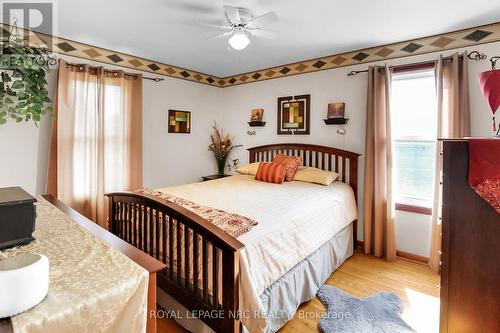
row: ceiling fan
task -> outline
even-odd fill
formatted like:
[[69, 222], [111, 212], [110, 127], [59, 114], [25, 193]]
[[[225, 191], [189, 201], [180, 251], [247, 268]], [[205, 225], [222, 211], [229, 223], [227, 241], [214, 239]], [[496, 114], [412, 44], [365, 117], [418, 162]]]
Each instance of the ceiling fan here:
[[273, 11], [256, 17], [252, 17], [252, 13], [249, 9], [224, 5], [225, 14], [227, 22], [227, 25], [217, 27], [228, 31], [221, 32], [209, 38], [209, 40], [231, 36], [228, 42], [231, 47], [236, 50], [241, 50], [247, 47], [250, 42], [249, 35], [260, 38], [275, 39], [280, 35], [276, 31], [265, 30], [261, 28], [264, 26], [276, 22], [280, 19], [278, 17]]

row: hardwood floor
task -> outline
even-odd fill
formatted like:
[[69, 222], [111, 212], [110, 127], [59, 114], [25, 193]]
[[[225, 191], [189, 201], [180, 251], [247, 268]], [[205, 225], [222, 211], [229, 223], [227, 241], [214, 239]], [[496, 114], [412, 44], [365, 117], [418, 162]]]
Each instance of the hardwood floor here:
[[[400, 259], [392, 263], [373, 257], [357, 253], [349, 259], [336, 271], [330, 276], [326, 283], [340, 288], [350, 295], [358, 297], [365, 297], [380, 291], [391, 291], [400, 297], [406, 305], [403, 317], [413, 328], [422, 333], [437, 333], [439, 325], [439, 276], [431, 271], [426, 265], [415, 263]], [[310, 301], [301, 305], [294, 318], [285, 325], [279, 332], [286, 333], [319, 332], [318, 326], [319, 316], [325, 309], [319, 299], [315, 298]], [[161, 319], [158, 323], [158, 333], [164, 333], [188, 332], [171, 320]]]

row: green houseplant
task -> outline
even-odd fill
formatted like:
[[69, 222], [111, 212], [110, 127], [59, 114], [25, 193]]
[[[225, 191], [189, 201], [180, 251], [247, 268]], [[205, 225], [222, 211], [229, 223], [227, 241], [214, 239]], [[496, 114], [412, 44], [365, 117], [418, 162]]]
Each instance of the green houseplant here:
[[0, 124], [5, 124], [10, 118], [17, 122], [26, 121], [33, 121], [37, 126], [43, 115], [48, 114], [53, 114], [52, 102], [48, 94], [46, 76], [50, 69], [50, 65], [54, 65], [57, 61], [48, 55], [46, 49], [22, 45], [23, 39], [18, 35], [11, 35], [9, 42], [2, 42], [2, 54], [0, 54]]

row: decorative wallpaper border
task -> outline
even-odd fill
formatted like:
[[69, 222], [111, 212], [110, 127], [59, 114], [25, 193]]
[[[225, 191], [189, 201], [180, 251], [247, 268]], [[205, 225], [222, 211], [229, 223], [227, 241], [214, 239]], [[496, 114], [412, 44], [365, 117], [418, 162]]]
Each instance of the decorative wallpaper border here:
[[500, 23], [487, 25], [443, 34], [406, 41], [353, 51], [294, 63], [237, 75], [221, 79], [225, 82], [220, 86], [225, 87], [283, 77], [355, 65], [386, 60], [430, 53], [500, 41]]
[[[139, 57], [62, 38], [54, 37], [31, 31], [23, 31], [28, 33], [30, 40], [47, 45], [46, 40], [53, 38], [49, 48], [52, 52], [132, 69], [209, 85], [222, 88], [272, 79], [366, 63], [442, 51], [500, 41], [500, 22], [492, 24], [401, 42], [338, 54], [250, 72], [223, 78]], [[10, 25], [0, 24], [3, 36], [9, 36]]]
[[[24, 35], [25, 39], [29, 38], [29, 43], [33, 45], [37, 45], [45, 47], [50, 51], [54, 53], [80, 58], [88, 60], [122, 67], [152, 73], [158, 75], [171, 77], [210, 85], [220, 87], [217, 83], [220, 79], [218, 77], [195, 71], [127, 54], [78, 42], [63, 38], [52, 36], [37, 32], [18, 28], [18, 31]], [[6, 24], [0, 23], [1, 33], [4, 38], [10, 35], [11, 26]]]

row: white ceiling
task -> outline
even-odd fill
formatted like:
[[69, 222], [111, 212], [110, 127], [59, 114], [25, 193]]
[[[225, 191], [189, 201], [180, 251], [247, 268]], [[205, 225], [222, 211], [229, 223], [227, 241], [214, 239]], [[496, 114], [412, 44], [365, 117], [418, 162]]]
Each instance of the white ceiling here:
[[[81, 1], [55, 0], [57, 19], [56, 35], [66, 38], [135, 55], [157, 61], [222, 77], [322, 56], [452, 31], [500, 21], [500, 0], [366, 0], [362, 1], [328, 0], [132, 0], [89, 0]], [[225, 23], [222, 4], [250, 8], [256, 16], [274, 10], [281, 20], [266, 28], [281, 32], [278, 40], [253, 39], [250, 45], [243, 51], [228, 50], [227, 39], [206, 40], [219, 31], [207, 25]]]

